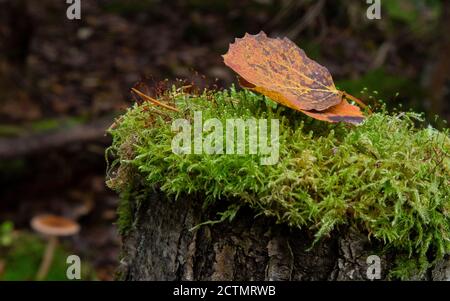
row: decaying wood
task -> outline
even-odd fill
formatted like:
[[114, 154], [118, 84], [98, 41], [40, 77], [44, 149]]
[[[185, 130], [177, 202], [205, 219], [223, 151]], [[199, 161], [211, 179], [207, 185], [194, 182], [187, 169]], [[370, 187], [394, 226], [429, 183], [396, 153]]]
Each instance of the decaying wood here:
[[111, 139], [106, 136], [106, 130], [113, 122], [112, 118], [108, 117], [89, 124], [79, 125], [66, 129], [54, 131], [47, 133], [43, 133], [15, 138], [8, 138], [0, 139], [0, 159], [5, 159], [24, 156], [31, 154], [44, 152], [53, 149], [76, 143], [85, 143], [95, 141], [105, 141], [105, 145]]

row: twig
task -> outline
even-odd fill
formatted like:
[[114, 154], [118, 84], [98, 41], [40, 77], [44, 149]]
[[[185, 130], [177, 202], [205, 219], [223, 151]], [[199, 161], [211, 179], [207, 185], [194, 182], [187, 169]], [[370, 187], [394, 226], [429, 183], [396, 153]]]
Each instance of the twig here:
[[86, 125], [78, 125], [71, 128], [48, 133], [42, 133], [15, 138], [6, 138], [0, 139], [0, 159], [5, 159], [29, 155], [29, 154], [38, 153], [52, 149], [59, 148], [71, 144], [105, 140], [105, 134], [107, 129], [113, 122], [113, 117], [108, 117]]
[[384, 42], [379, 48], [376, 54], [370, 67], [371, 70], [376, 69], [382, 66], [386, 60], [387, 56], [389, 52], [393, 47], [393, 45], [389, 42]]
[[295, 39], [303, 30], [312, 24], [312, 23], [321, 13], [325, 4], [325, 0], [321, 0], [316, 2], [316, 3], [312, 8], [308, 9], [308, 11], [304, 17], [289, 31], [288, 35], [291, 39]]
[[130, 89], [135, 93], [137, 94], [144, 99], [151, 102], [152, 103], [156, 105], [158, 105], [168, 109], [176, 112], [180, 112], [179, 110], [175, 108], [158, 101], [155, 99], [145, 94], [134, 88]]

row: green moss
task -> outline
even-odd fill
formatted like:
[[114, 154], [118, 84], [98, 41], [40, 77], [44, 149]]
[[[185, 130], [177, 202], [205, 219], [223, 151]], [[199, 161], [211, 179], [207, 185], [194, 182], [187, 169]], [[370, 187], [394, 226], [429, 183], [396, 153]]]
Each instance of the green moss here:
[[117, 227], [120, 234], [125, 234], [131, 229], [133, 218], [132, 219], [131, 202], [130, 195], [129, 191], [125, 191], [127, 192], [123, 192], [120, 196], [120, 199], [117, 210], [118, 214]]
[[[422, 270], [450, 251], [450, 142], [448, 130], [440, 131], [424, 126], [420, 115], [413, 113], [389, 114], [383, 111], [373, 114], [361, 125], [330, 124], [314, 120], [292, 110], [277, 105], [268, 99], [246, 91], [237, 92], [233, 89], [224, 92], [206, 93], [200, 96], [187, 95], [173, 92], [166, 96], [174, 102], [181, 112], [161, 111], [156, 107], [134, 105], [110, 131], [114, 144], [107, 150], [117, 156], [110, 169], [115, 171], [108, 184], [122, 194], [123, 201], [130, 198], [130, 191], [151, 191], [158, 188], [169, 195], [195, 194], [202, 195], [206, 206], [227, 200], [230, 209], [218, 214], [219, 220], [231, 220], [242, 205], [252, 207], [256, 215], [266, 215], [290, 226], [309, 229], [315, 233], [316, 241], [328, 235], [342, 225], [353, 225], [367, 233], [369, 237], [382, 242], [386, 249], [411, 259], [408, 264]], [[222, 121], [228, 118], [278, 118], [280, 122], [280, 159], [277, 165], [261, 165], [258, 155], [179, 155], [172, 152], [171, 143], [175, 133], [171, 131], [172, 120], [179, 118], [193, 119], [193, 112], [201, 110], [204, 118], [217, 118]], [[121, 203], [119, 224], [123, 230], [129, 229], [132, 219], [126, 203]], [[399, 266], [394, 277], [405, 275]]]

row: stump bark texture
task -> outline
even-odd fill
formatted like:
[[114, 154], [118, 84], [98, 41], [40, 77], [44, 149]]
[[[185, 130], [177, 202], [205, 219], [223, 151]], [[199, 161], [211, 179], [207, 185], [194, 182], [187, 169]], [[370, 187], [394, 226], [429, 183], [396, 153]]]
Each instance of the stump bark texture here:
[[[331, 280], [369, 280], [367, 273], [375, 273], [373, 262], [367, 262], [368, 256], [377, 255], [380, 259], [380, 279], [385, 280], [389, 271], [393, 266], [395, 254], [382, 254], [380, 245], [368, 239], [367, 234], [361, 233], [357, 230], [343, 227], [335, 231], [327, 238], [323, 239], [308, 251], [314, 239], [312, 232], [277, 224], [272, 219], [262, 216], [255, 218], [253, 210], [247, 209], [241, 210], [231, 223], [227, 221], [218, 224], [202, 226], [198, 230], [190, 231], [193, 227], [206, 220], [216, 219], [216, 210], [204, 211], [201, 206], [202, 202], [193, 198], [180, 199], [175, 201], [159, 193], [154, 193], [149, 200], [140, 204], [131, 204], [134, 218], [133, 228], [123, 238], [122, 258], [118, 276], [122, 280], [288, 280], [296, 281]], [[442, 262], [424, 275], [417, 276], [415, 280], [450, 280], [450, 265], [448, 260]]]

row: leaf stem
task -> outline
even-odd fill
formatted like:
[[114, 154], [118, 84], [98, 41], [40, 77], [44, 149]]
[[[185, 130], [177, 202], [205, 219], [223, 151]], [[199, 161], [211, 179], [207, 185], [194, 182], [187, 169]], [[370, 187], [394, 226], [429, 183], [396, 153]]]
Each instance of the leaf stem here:
[[350, 94], [346, 93], [348, 92], [343, 91], [343, 93], [344, 97], [355, 102], [364, 109], [367, 109], [370, 115], [371, 114], [373, 113], [367, 105], [359, 99]]

